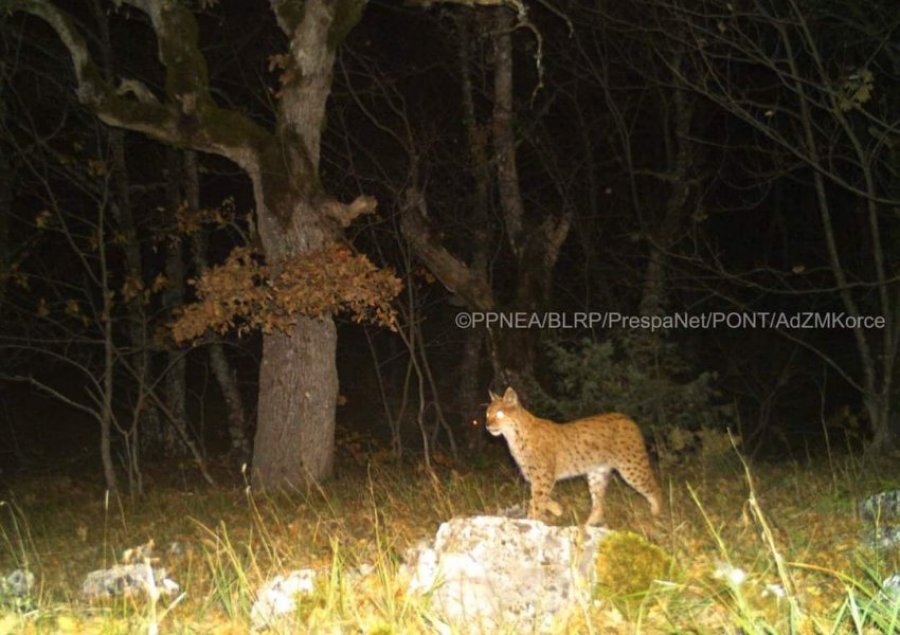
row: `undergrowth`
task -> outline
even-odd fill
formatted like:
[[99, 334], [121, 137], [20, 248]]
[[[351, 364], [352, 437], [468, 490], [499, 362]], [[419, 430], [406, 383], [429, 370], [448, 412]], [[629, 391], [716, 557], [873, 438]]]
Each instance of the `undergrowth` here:
[[[27, 568], [38, 580], [27, 604], [0, 600], [0, 633], [246, 633], [256, 590], [275, 575], [310, 566], [318, 572], [315, 592], [298, 604], [290, 633], [435, 633], [435, 617], [422, 599], [406, 594], [404, 555], [417, 541], [432, 538], [440, 523], [454, 516], [493, 513], [525, 501], [527, 489], [499, 444], [485, 468], [445, 465], [435, 474], [410, 464], [348, 465], [336, 479], [305, 491], [271, 494], [252, 493], [237, 477], [231, 486], [169, 485], [160, 477], [146, 498], [116, 503], [72, 476], [23, 477], [6, 485], [0, 494], [0, 575]], [[620, 482], [609, 489], [607, 521], [613, 530], [622, 530], [597, 566], [614, 572], [592, 603], [559, 628], [561, 633], [900, 633], [900, 602], [881, 591], [882, 580], [900, 570], [898, 553], [872, 550], [862, 539], [868, 524], [857, 516], [856, 505], [865, 495], [900, 486], [897, 472], [854, 456], [830, 456], [824, 459], [745, 465], [735, 460], [665, 467], [661, 479], [668, 494], [665, 513], [651, 520], [643, 500]], [[81, 582], [88, 571], [116, 563], [123, 550], [153, 539], [168, 574], [181, 585], [184, 594], [149, 607], [147, 600], [131, 599], [90, 605], [80, 597]], [[566, 510], [561, 523], [584, 521], [590, 506], [583, 479], [559, 484], [556, 495]], [[615, 557], [630, 549], [638, 556], [624, 561]], [[644, 561], [654, 571], [632, 571]]]

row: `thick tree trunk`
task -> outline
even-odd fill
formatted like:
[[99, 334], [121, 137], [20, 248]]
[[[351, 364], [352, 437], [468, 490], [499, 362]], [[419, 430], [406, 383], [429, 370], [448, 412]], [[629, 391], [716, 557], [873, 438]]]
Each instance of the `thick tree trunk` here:
[[260, 372], [258, 415], [260, 423], [255, 436], [252, 478], [254, 485], [296, 487], [331, 476], [333, 466], [334, 428], [338, 381], [336, 366], [336, 329], [332, 319], [300, 318], [290, 334], [276, 332], [264, 335], [262, 361]]
[[900, 421], [891, 405], [890, 400], [883, 392], [879, 394], [873, 392], [864, 396], [863, 400], [870, 422], [872, 438], [867, 447], [867, 451], [877, 455], [882, 455], [897, 449], [898, 445], [897, 440], [900, 436]]
[[[321, 192], [318, 165], [326, 102], [330, 92], [336, 48], [361, 17], [366, 3], [360, 0], [270, 0], [270, 5], [280, 29], [289, 40], [279, 91], [274, 127], [269, 131], [239, 111], [220, 108], [210, 91], [206, 61], [201, 51], [197, 21], [185, 3], [132, 0], [129, 5], [142, 12], [155, 33], [159, 60], [166, 72], [163, 97], [133, 78], [119, 85], [101, 78], [77, 23], [52, 3], [35, 0], [15, 3], [14, 8], [42, 18], [57, 34], [72, 58], [80, 101], [109, 125], [135, 130], [163, 142], [228, 157], [247, 172], [253, 182], [259, 235], [269, 265], [317, 251], [340, 237], [341, 229], [372, 205], [341, 206]], [[274, 487], [327, 477], [331, 471], [336, 391], [335, 327], [330, 316], [320, 319], [299, 318], [291, 335], [268, 333], [264, 338], [253, 484], [258, 487]]]
[[[276, 9], [279, 23], [292, 40], [288, 78], [281, 88], [276, 121], [277, 142], [259, 157], [259, 172], [252, 173], [257, 211], [257, 229], [270, 266], [287, 259], [300, 258], [325, 246], [340, 237], [340, 224], [328, 216], [328, 201], [319, 187], [318, 165], [326, 102], [331, 89], [335, 46], [360, 17], [364, 4], [351, 0], [338, 1], [308, 0], [303, 5], [303, 20], [291, 26], [297, 15]], [[254, 446], [252, 484], [256, 487], [295, 487], [332, 476], [336, 401], [339, 392], [336, 364], [336, 328], [330, 315], [319, 318], [299, 317], [291, 333], [264, 333], [260, 374], [257, 431]]]
[[[338, 381], [336, 363], [336, 329], [331, 315], [320, 318], [297, 317], [296, 325], [287, 333], [275, 331], [264, 333], [257, 413], [257, 430], [254, 443], [252, 485], [259, 488], [295, 487], [330, 477], [332, 473], [336, 401], [338, 396]], [[334, 227], [321, 217], [309, 193], [294, 189], [264, 188], [266, 181], [261, 176], [279, 169], [277, 164], [255, 176], [256, 200], [265, 202], [257, 208], [258, 230], [269, 264], [277, 268], [279, 262], [304, 257], [309, 253], [321, 249], [335, 238]], [[287, 219], [276, 212], [287, 208], [293, 210]]]

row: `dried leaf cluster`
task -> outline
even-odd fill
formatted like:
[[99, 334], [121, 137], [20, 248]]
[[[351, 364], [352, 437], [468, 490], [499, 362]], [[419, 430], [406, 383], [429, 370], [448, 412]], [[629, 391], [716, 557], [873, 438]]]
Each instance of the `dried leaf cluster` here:
[[290, 329], [298, 316], [318, 317], [343, 311], [349, 313], [355, 322], [367, 321], [394, 328], [395, 316], [391, 303], [401, 289], [401, 283], [391, 269], [378, 269], [364, 254], [356, 254], [344, 245], [332, 244], [322, 250], [271, 264], [264, 264], [258, 254], [247, 248], [235, 248], [222, 265], [209, 269], [200, 279], [190, 281], [196, 288], [199, 301], [185, 306], [172, 326], [172, 335], [176, 341], [181, 342], [197, 338], [209, 329], [222, 333], [232, 329], [244, 333], [257, 328], [267, 332]]
[[192, 235], [201, 229], [204, 224], [210, 224], [216, 227], [220, 227], [236, 221], [238, 215], [233, 197], [229, 197], [223, 200], [218, 207], [193, 209], [186, 201], [182, 202], [176, 213], [177, 233], [166, 237], [170, 240]]

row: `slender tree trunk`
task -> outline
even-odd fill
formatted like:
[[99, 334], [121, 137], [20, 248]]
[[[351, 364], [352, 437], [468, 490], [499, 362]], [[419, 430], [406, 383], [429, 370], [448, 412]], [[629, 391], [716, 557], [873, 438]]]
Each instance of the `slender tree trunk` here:
[[[490, 237], [489, 213], [491, 190], [491, 169], [488, 156], [489, 140], [486, 127], [479, 126], [475, 103], [471, 68], [472, 64], [472, 45], [470, 33], [475, 21], [487, 15], [482, 12], [475, 13], [465, 12], [460, 14], [458, 26], [460, 36], [459, 57], [463, 114], [474, 181], [474, 190], [470, 228], [473, 234], [472, 251], [469, 268], [474, 274], [487, 279]], [[479, 451], [483, 449], [485, 438], [483, 427], [471, 425], [481, 414], [479, 405], [484, 401], [484, 395], [478, 395], [480, 370], [482, 366], [486, 331], [479, 327], [464, 330], [463, 350], [460, 359], [459, 370], [460, 378], [457, 399], [467, 441], [472, 450]]]
[[[686, 89], [676, 86], [670, 92], [671, 99], [667, 100], [673, 109], [674, 128], [670, 131], [664, 131], [671, 139], [671, 144], [674, 150], [667, 159], [666, 180], [669, 184], [669, 192], [661, 217], [655, 227], [649, 230], [650, 241], [648, 257], [639, 309], [641, 315], [659, 315], [664, 311], [667, 295], [666, 271], [670, 250], [677, 242], [686, 216], [690, 190], [689, 182], [694, 159], [694, 145], [690, 139], [694, 108], [693, 100], [688, 97]], [[677, 82], [682, 69], [682, 53], [673, 56], [672, 64], [676, 71], [673, 82]], [[660, 334], [655, 334], [654, 338], [659, 339]]]
[[229, 454], [231, 459], [238, 464], [246, 463], [250, 458], [250, 446], [247, 422], [243, 400], [236, 376], [236, 372], [229, 361], [221, 342], [211, 342], [206, 347], [210, 367], [222, 393], [228, 412], [228, 436], [230, 444]]
[[[863, 373], [862, 387], [863, 399], [877, 444], [873, 438], [872, 447], [877, 450], [890, 436], [888, 425], [889, 403], [878, 374], [877, 355], [873, 350], [862, 329], [856, 328], [853, 333]], [[812, 176], [828, 258], [828, 263], [838, 288], [838, 293], [848, 314], [856, 317], [861, 313], [852, 292], [847, 271], [844, 266], [831, 214], [831, 204], [823, 175], [819, 170], [813, 170]], [[804, 83], [796, 78], [796, 89], [804, 149], [807, 156], [818, 158], [822, 156], [809, 100]], [[793, 78], [802, 77], [793, 54], [794, 44], [790, 35], [782, 28], [780, 32]], [[878, 236], [870, 236], [874, 240]]]
[[[9, 259], [9, 231], [8, 218], [9, 214], [5, 211], [11, 209], [14, 179], [12, 163], [6, 153], [0, 153], [0, 210], [4, 210], [4, 213], [0, 213], [0, 264], [5, 264]], [[0, 294], [2, 294], [2, 287], [0, 287]]]
[[[688, 97], [687, 90], [677, 84], [683, 67], [683, 53], [675, 53], [672, 58], [673, 71], [671, 88], [667, 86], [661, 87], [663, 107], [673, 109], [670, 117], [660, 117], [663, 122], [673, 121], [670, 129], [667, 125], [661, 132], [668, 138], [664, 179], [669, 189], [661, 214], [656, 217], [654, 226], [644, 228], [649, 238], [647, 260], [643, 278], [643, 286], [638, 309], [640, 315], [657, 316], [664, 313], [669, 293], [667, 278], [667, 272], [671, 251], [678, 241], [688, 212], [687, 207], [690, 194], [690, 179], [694, 158], [695, 147], [690, 138], [694, 107], [694, 101]], [[659, 366], [665, 334], [662, 330], [641, 329], [628, 334], [631, 344], [629, 350], [637, 364], [651, 372]], [[631, 143], [626, 137], [623, 142]]]
[[513, 54], [511, 34], [514, 26], [514, 12], [506, 7], [501, 7], [495, 10], [494, 59], [494, 103], [492, 127], [494, 138], [495, 161], [497, 169], [497, 181], [500, 194], [500, 206], [502, 210], [508, 239], [512, 250], [516, 256], [520, 256], [523, 228], [524, 206], [522, 200], [516, 158], [516, 149], [517, 145], [513, 125]]
[[485, 435], [482, 427], [472, 424], [482, 416], [482, 408], [478, 405], [484, 402], [484, 396], [479, 397], [478, 391], [479, 385], [479, 373], [482, 363], [482, 355], [484, 336], [483, 329], [466, 329], [464, 336], [463, 348], [459, 364], [460, 380], [458, 396], [463, 423], [465, 425], [466, 441], [470, 449], [479, 452], [484, 448]]
[[886, 395], [882, 392], [877, 393], [873, 392], [865, 395], [863, 400], [872, 430], [873, 436], [868, 448], [876, 453], [882, 453], [893, 448], [895, 443], [895, 423], [891, 421], [891, 405]]
[[[153, 353], [147, 332], [148, 320], [144, 310], [143, 291], [145, 283], [140, 241], [137, 234], [128, 187], [127, 165], [125, 155], [124, 129], [109, 128], [108, 132], [112, 153], [113, 190], [114, 194], [111, 207], [117, 226], [123, 237], [122, 246], [125, 257], [126, 276], [133, 295], [126, 300], [128, 326], [127, 330], [131, 353], [130, 362], [133, 366], [136, 383], [143, 390], [153, 390], [151, 377]], [[140, 417], [136, 420], [138, 427], [133, 436], [143, 449], [158, 450], [162, 447], [163, 429], [159, 413], [151, 399], [140, 399], [144, 404]]]
[[[494, 13], [494, 105], [491, 122], [493, 137], [493, 162], [496, 168], [501, 213], [517, 275], [512, 297], [505, 300], [504, 310], [534, 311], [544, 306], [550, 295], [552, 273], [571, 225], [571, 216], [547, 217], [541, 224], [524, 227], [524, 212], [516, 161], [516, 141], [513, 123], [513, 56], [511, 34], [514, 25], [512, 11], [499, 7]], [[473, 257], [472, 266], [450, 253], [435, 237], [425, 221], [428, 217], [424, 194], [411, 187], [402, 206], [401, 229], [418, 256], [444, 285], [462, 298], [471, 309], [483, 311], [495, 310], [499, 304], [490, 286], [485, 263], [483, 272], [477, 268], [483, 265]], [[535, 367], [538, 352], [539, 332], [535, 329], [493, 329], [488, 331], [489, 350], [496, 382], [514, 386], [525, 395], [536, 386]], [[474, 108], [466, 106], [470, 113]]]
[[[0, 152], [0, 210], [4, 210], [0, 215], [0, 268], [4, 269], [9, 265], [12, 255], [10, 251], [8, 215], [5, 210], [12, 210], [13, 187], [14, 181], [13, 164], [6, 152]], [[0, 309], [2, 311], [6, 285], [0, 283]], [[0, 101], [0, 108], [2, 108], [2, 101]]]
[[[170, 228], [166, 249], [165, 270], [167, 285], [162, 294], [163, 309], [169, 314], [184, 302], [185, 288], [184, 258], [182, 237], [176, 230], [179, 209], [183, 202], [181, 182], [183, 172], [178, 149], [170, 148], [166, 152], [168, 161], [167, 180], [167, 197], [165, 227]], [[169, 414], [174, 420], [164, 427], [162, 436], [165, 456], [169, 458], [187, 456], [188, 450], [179, 433], [179, 429], [189, 432], [187, 424], [186, 395], [186, 356], [182, 350], [168, 350], [167, 355], [168, 361], [164, 383], [166, 408]]]
[[[140, 243], [137, 234], [130, 196], [125, 144], [125, 130], [110, 126], [107, 133], [111, 149], [111, 171], [113, 187], [112, 212], [123, 238], [122, 247], [125, 253], [126, 277], [135, 293], [126, 300], [128, 319], [128, 331], [132, 354], [131, 360], [137, 385], [142, 389], [151, 390], [152, 353], [147, 333], [147, 319], [144, 312], [143, 299], [144, 270]], [[141, 446], [158, 447], [162, 433], [160, 417], [151, 400], [140, 397], [136, 401], [143, 404], [140, 416], [134, 419], [137, 427], [133, 430], [132, 441], [136, 443], [134, 452], [140, 452]], [[92, 9], [100, 32], [100, 50], [103, 73], [109, 82], [115, 78], [114, 59], [106, 9], [101, 2], [94, 0]]]
[[[492, 115], [493, 142], [500, 202], [510, 247], [517, 262], [518, 276], [515, 295], [510, 308], [519, 311], [533, 312], [541, 308], [549, 298], [551, 277], [562, 245], [569, 232], [571, 219], [568, 215], [557, 218], [548, 217], [538, 226], [523, 231], [524, 211], [516, 159], [517, 146], [513, 123], [513, 53], [511, 33], [514, 26], [514, 12], [503, 6], [495, 11], [494, 54], [494, 107]], [[492, 331], [490, 339], [496, 379], [506, 384], [514, 384], [519, 391], [526, 396], [538, 386], [535, 374], [540, 334], [536, 329], [507, 329]]]
[[[222, 343], [216, 340], [208, 343], [205, 347], [213, 374], [222, 393], [228, 412], [228, 433], [232, 458], [241, 465], [250, 459], [250, 447], [246, 412], [236, 374], [229, 361]], [[183, 156], [184, 186], [186, 202], [190, 214], [200, 213], [199, 174], [197, 163], [197, 152], [188, 149]], [[193, 233], [191, 248], [194, 267], [198, 276], [202, 275], [208, 268], [206, 230], [202, 227]]]
[[96, 397], [99, 403], [100, 445], [101, 460], [107, 491], [114, 497], [119, 495], [118, 481], [112, 457], [112, 431], [115, 415], [113, 411], [114, 378], [116, 358], [116, 348], [114, 343], [112, 294], [108, 284], [106, 229], [106, 204], [101, 204], [98, 216], [98, 240], [102, 287], [104, 360], [102, 386], [102, 394]]

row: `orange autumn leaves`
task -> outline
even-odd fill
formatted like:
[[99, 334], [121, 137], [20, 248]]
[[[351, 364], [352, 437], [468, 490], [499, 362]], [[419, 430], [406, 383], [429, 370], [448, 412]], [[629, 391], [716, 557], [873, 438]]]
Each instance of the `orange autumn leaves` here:
[[209, 329], [221, 333], [235, 329], [241, 334], [258, 328], [266, 332], [289, 329], [299, 316], [319, 317], [345, 311], [356, 323], [365, 321], [394, 328], [395, 316], [391, 303], [401, 289], [402, 283], [390, 269], [378, 269], [365, 255], [354, 253], [345, 245], [333, 244], [324, 249], [269, 265], [263, 264], [259, 256], [248, 248], [235, 248], [223, 264], [212, 268], [191, 283], [196, 287], [198, 300], [185, 306], [172, 325], [172, 334], [176, 341], [183, 342], [199, 337]]

